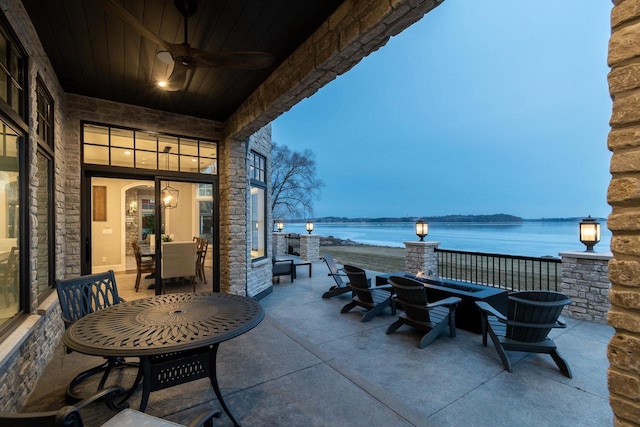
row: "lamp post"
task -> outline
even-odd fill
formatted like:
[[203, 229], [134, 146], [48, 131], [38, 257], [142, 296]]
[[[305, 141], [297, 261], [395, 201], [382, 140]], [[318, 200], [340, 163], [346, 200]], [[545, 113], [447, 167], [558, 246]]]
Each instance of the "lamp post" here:
[[586, 247], [585, 252], [594, 252], [593, 248], [600, 240], [600, 223], [596, 219], [589, 217], [581, 220], [579, 227], [580, 236], [580, 240]]
[[421, 219], [416, 222], [416, 233], [417, 235], [420, 239], [420, 241], [424, 241], [424, 237], [428, 234], [428, 223]]
[[314, 228], [314, 223], [311, 221], [307, 221], [306, 224], [306, 229], [308, 232], [308, 234], [311, 234]]
[[282, 221], [277, 221], [276, 223], [276, 227], [278, 232], [281, 232], [284, 227], [284, 225]]

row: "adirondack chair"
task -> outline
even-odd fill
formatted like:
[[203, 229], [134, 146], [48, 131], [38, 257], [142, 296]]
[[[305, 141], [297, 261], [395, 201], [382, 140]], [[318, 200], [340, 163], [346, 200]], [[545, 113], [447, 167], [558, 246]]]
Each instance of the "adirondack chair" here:
[[[110, 270], [106, 272], [66, 279], [56, 279], [56, 287], [61, 309], [61, 316], [66, 328], [82, 317], [94, 312], [123, 301], [119, 296], [115, 280], [115, 273]], [[103, 364], [82, 372], [73, 379], [67, 389], [67, 398], [72, 401], [77, 401], [83, 398], [77, 394], [76, 388], [84, 381], [95, 374], [103, 373], [98, 387], [99, 390], [103, 388], [108, 376], [113, 369], [132, 367], [138, 369], [139, 363], [126, 362], [123, 358], [109, 357]]]
[[323, 254], [323, 258], [329, 269], [328, 275], [332, 277], [337, 284], [333, 286], [321, 296], [324, 299], [330, 298], [334, 296], [340, 295], [347, 292], [352, 292], [348, 282], [343, 280], [347, 275], [342, 268], [338, 268], [334, 260], [330, 254]]
[[388, 327], [386, 334], [391, 334], [403, 325], [408, 325], [427, 333], [419, 340], [418, 347], [422, 349], [433, 342], [448, 326], [450, 338], [456, 337], [455, 320], [455, 312], [457, 305], [462, 299], [458, 297], [449, 297], [432, 303], [428, 302], [424, 285], [420, 282], [407, 277], [391, 276], [389, 280], [396, 295], [394, 299], [404, 310], [404, 315], [400, 314], [398, 320]]
[[562, 373], [572, 379], [572, 375], [569, 365], [560, 355], [554, 342], [547, 336], [552, 328], [565, 328], [566, 324], [560, 316], [563, 307], [571, 303], [569, 298], [557, 292], [543, 291], [524, 291], [514, 293], [509, 296], [508, 309], [506, 316], [485, 302], [475, 302], [482, 314], [482, 325], [483, 345], [487, 347], [487, 333], [491, 338], [500, 358], [506, 370], [512, 372], [511, 363], [505, 351], [515, 351], [550, 354]]
[[[0, 427], [42, 427], [57, 426], [80, 427], [84, 426], [80, 411], [89, 405], [102, 399], [110, 410], [117, 410], [123, 408], [114, 402], [119, 396], [125, 393], [124, 389], [118, 386], [114, 386], [105, 389], [88, 398], [81, 401], [72, 406], [65, 406], [58, 410], [29, 413], [0, 413]], [[127, 408], [118, 413], [101, 426], [103, 427], [128, 426], [168, 426], [169, 422], [163, 420], [132, 409]], [[187, 427], [213, 426], [212, 418], [221, 416], [221, 412], [210, 409], [200, 413]], [[181, 424], [170, 424], [178, 426]]]
[[360, 320], [364, 322], [368, 321], [382, 312], [386, 307], [391, 306], [392, 315], [396, 315], [396, 307], [395, 302], [392, 297], [393, 295], [393, 288], [390, 284], [379, 286], [371, 286], [371, 282], [367, 279], [365, 271], [357, 267], [346, 265], [343, 268], [349, 279], [349, 286], [353, 292], [351, 302], [347, 304], [342, 308], [341, 313], [346, 313], [357, 306], [367, 309]]

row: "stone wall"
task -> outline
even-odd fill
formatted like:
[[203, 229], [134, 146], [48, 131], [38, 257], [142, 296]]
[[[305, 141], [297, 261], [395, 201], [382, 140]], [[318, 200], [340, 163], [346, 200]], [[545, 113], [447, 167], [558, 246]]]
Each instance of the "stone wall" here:
[[0, 7], [29, 57], [27, 81], [29, 115], [32, 119], [28, 124], [27, 148], [30, 186], [28, 190], [28, 217], [26, 241], [28, 245], [21, 253], [29, 259], [28, 276], [22, 279], [30, 283], [30, 304], [18, 327], [0, 341], [0, 411], [14, 411], [21, 406], [34, 387], [47, 362], [51, 359], [55, 347], [60, 339], [63, 327], [55, 293], [49, 292], [38, 293], [38, 287], [45, 288], [47, 284], [38, 282], [38, 268], [43, 262], [40, 234], [49, 230], [38, 228], [38, 187], [40, 174], [36, 157], [37, 147], [37, 94], [37, 77], [41, 79], [54, 101], [55, 180], [54, 185], [54, 205], [50, 210], [56, 213], [55, 236], [47, 236], [55, 240], [56, 254], [47, 254], [55, 261], [55, 276], [64, 274], [66, 241], [59, 236], [64, 234], [65, 225], [64, 208], [66, 178], [65, 169], [65, 153], [62, 135], [64, 127], [64, 94], [51, 65], [23, 6], [19, 0], [0, 0]]
[[608, 261], [613, 257], [609, 253], [605, 254], [592, 252], [564, 252], [560, 253], [562, 260], [562, 275], [561, 292], [571, 298], [572, 303], [564, 309], [563, 315], [578, 319], [593, 321], [605, 324], [610, 306], [609, 299], [609, 291], [610, 287]]
[[[272, 286], [271, 275], [272, 264], [270, 260], [271, 256], [269, 252], [272, 248], [272, 236], [270, 232], [272, 222], [271, 202], [271, 185], [269, 177], [270, 170], [268, 166], [266, 173], [268, 202], [266, 208], [267, 212], [266, 214], [265, 223], [268, 228], [266, 234], [268, 239], [265, 243], [266, 259], [262, 259], [250, 262], [245, 268], [247, 270], [246, 283], [246, 291], [248, 296], [254, 296], [266, 290]], [[270, 165], [271, 155], [271, 125], [269, 124], [261, 129], [249, 138], [247, 142], [248, 145], [247, 152], [253, 151], [263, 156], [267, 159], [267, 165]], [[245, 167], [243, 171], [245, 179], [245, 206], [247, 207], [245, 211], [245, 224], [251, 224], [249, 207], [250, 189], [251, 188], [249, 176], [249, 160], [247, 155], [245, 155]], [[249, 235], [251, 230], [245, 228], [246, 238], [246, 259], [251, 260], [251, 247]]]
[[608, 62], [611, 68], [608, 78], [613, 105], [610, 122], [611, 128], [608, 138], [608, 147], [613, 153], [610, 166], [612, 177], [608, 192], [608, 202], [613, 208], [608, 220], [608, 226], [612, 232], [611, 248], [614, 258], [609, 264], [611, 285], [610, 297], [611, 309], [608, 315], [609, 324], [617, 330], [608, 347], [609, 368], [608, 377], [610, 401], [615, 417], [615, 424], [619, 426], [640, 425], [640, 198], [640, 84], [640, 3], [636, 0], [615, 0], [611, 15], [612, 32], [609, 44]]
[[320, 259], [320, 237], [319, 235], [307, 234], [308, 235], [300, 234], [300, 256], [303, 260], [312, 262]]
[[406, 251], [405, 256], [405, 271], [410, 273], [419, 275], [438, 276], [438, 264], [436, 250], [440, 243], [438, 242], [421, 242], [405, 242]]

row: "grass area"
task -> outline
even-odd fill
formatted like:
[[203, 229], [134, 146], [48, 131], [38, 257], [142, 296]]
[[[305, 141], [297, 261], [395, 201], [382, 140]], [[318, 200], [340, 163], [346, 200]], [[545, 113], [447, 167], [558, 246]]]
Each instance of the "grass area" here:
[[335, 261], [340, 264], [347, 264], [359, 267], [367, 270], [371, 270], [379, 272], [393, 272], [405, 270], [405, 248], [377, 246], [363, 245], [356, 245], [352, 246], [320, 246], [320, 252], [321, 256], [325, 253], [331, 254]]

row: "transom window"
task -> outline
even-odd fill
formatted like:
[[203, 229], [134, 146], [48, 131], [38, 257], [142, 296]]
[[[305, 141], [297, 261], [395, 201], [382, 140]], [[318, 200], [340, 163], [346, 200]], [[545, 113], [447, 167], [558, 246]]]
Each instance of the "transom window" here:
[[53, 100], [43, 83], [40, 79], [38, 79], [36, 92], [37, 96], [37, 133], [40, 141], [53, 149], [54, 147], [54, 137], [53, 104]]
[[4, 31], [4, 28], [0, 28], [0, 99], [4, 100], [10, 107], [22, 117], [25, 118], [24, 109], [24, 89], [25, 85], [24, 64], [23, 56], [11, 39]]
[[144, 169], [175, 171], [206, 174], [217, 174], [217, 143], [212, 141], [117, 127], [83, 123], [83, 147], [84, 151], [83, 160], [85, 164], [93, 164]]

